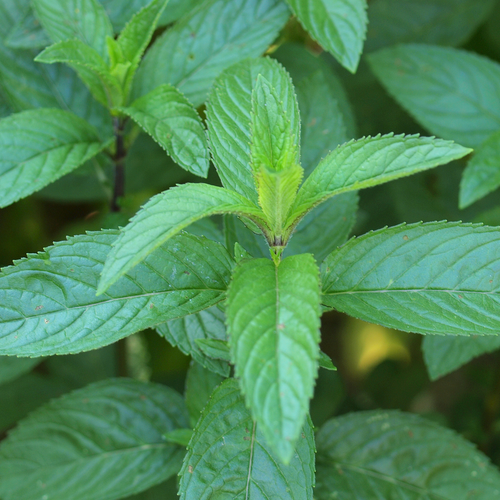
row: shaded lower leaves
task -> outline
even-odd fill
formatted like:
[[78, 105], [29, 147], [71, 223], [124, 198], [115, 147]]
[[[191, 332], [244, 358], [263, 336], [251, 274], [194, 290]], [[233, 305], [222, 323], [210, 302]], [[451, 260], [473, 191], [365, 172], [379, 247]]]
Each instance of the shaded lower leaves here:
[[269, 259], [242, 260], [235, 270], [228, 294], [226, 310], [231, 356], [236, 376], [239, 380], [248, 405], [270, 447], [285, 464], [292, 458], [294, 447], [307, 414], [309, 402], [313, 392], [314, 380], [317, 375], [319, 351], [319, 287], [316, 262], [309, 253], [286, 258], [277, 266]]
[[500, 498], [500, 475], [497, 469], [490, 464], [487, 457], [475, 449], [474, 445], [452, 431], [416, 415], [392, 411], [372, 411], [348, 414], [328, 421], [317, 434], [317, 485], [314, 496], [319, 500], [399, 499], [412, 500], [467, 500], [471, 498], [482, 500], [494, 500]]
[[24, 419], [0, 446], [0, 494], [4, 500], [38, 500], [42, 498], [70, 498], [74, 500], [106, 500], [117, 499], [146, 489], [165, 480], [178, 471], [184, 452], [182, 448], [165, 441], [163, 435], [171, 430], [188, 427], [188, 416], [183, 400], [175, 391], [159, 384], [145, 383], [129, 379], [109, 379], [70, 393], [43, 406]]
[[226, 328], [224, 322], [224, 314], [215, 306], [191, 315], [176, 319], [170, 321], [160, 325], [156, 328], [159, 334], [168, 340], [169, 343], [177, 347], [185, 354], [190, 355], [199, 363], [206, 368], [225, 377], [229, 376], [229, 365], [225, 362], [217, 359], [213, 359], [205, 355], [196, 342], [197, 339], [215, 339], [226, 340]]
[[186, 234], [180, 235], [155, 251], [146, 260], [100, 297], [96, 297], [96, 288], [104, 261], [119, 231], [106, 230], [74, 237], [56, 244], [45, 251], [28, 257], [3, 270], [0, 276], [0, 354], [31, 356], [72, 353], [93, 349], [109, 344], [140, 330], [205, 309], [224, 299], [233, 263], [223, 246], [207, 239]]
[[0, 385], [14, 380], [23, 374], [29, 371], [41, 362], [41, 358], [20, 358], [5, 356], [0, 356]]
[[215, 498], [285, 500], [312, 500], [312, 491], [314, 484], [314, 438], [311, 420], [307, 419], [294, 449], [293, 457], [289, 465], [283, 465], [267, 442], [258, 425], [254, 424], [250, 414], [239, 391], [238, 384], [234, 379], [229, 379], [216, 389], [202, 414], [189, 445], [181, 473], [180, 494], [182, 500], [206, 500]]

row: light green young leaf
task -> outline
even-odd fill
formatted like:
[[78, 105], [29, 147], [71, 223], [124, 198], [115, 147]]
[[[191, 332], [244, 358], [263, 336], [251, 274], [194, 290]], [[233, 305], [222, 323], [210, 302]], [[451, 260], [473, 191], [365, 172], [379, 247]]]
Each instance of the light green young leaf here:
[[453, 431], [417, 415], [395, 411], [368, 411], [348, 414], [328, 421], [317, 434], [316, 439], [318, 449], [315, 497], [319, 500], [332, 499], [331, 494], [334, 490], [338, 500], [370, 499], [447, 500], [466, 500], [470, 498], [481, 500], [493, 500], [500, 497], [500, 474], [485, 455], [480, 452], [469, 442]]
[[330, 357], [322, 351], [320, 350], [318, 362], [319, 363], [319, 367], [332, 371], [336, 371], [337, 369], [334, 365]]
[[347, 240], [355, 223], [359, 197], [357, 191], [351, 191], [334, 197], [316, 207], [301, 220], [294, 232], [284, 252], [284, 256], [305, 253], [313, 254], [317, 262], [321, 263], [330, 253]]
[[199, 346], [197, 340], [204, 339], [213, 339], [226, 340], [227, 336], [224, 321], [224, 314], [217, 307], [216, 306], [182, 318], [175, 319], [160, 325], [156, 329], [159, 334], [167, 340], [170, 344], [179, 348], [184, 354], [192, 356], [194, 360], [209, 370], [219, 374], [225, 377], [229, 376], [229, 367], [227, 363], [219, 360], [208, 357]]
[[176, 429], [167, 433], [163, 436], [165, 440], [171, 443], [177, 444], [183, 447], [187, 447], [188, 444], [191, 438], [193, 433], [193, 429]]
[[349, 142], [338, 147], [323, 160], [306, 180], [300, 189], [289, 219], [290, 224], [301, 214], [330, 197], [345, 192], [370, 187], [441, 165], [462, 157], [472, 151], [450, 141], [415, 135], [408, 136], [388, 134], [383, 136], [369, 137]]
[[207, 104], [207, 121], [209, 142], [215, 165], [224, 187], [237, 192], [257, 203], [258, 199], [254, 178], [250, 163], [252, 93], [259, 75], [265, 78], [275, 90], [290, 121], [290, 128], [296, 138], [300, 137], [300, 118], [292, 84], [289, 76], [280, 64], [268, 58], [246, 60], [232, 66], [222, 73], [216, 80]]
[[122, 105], [123, 95], [122, 90], [119, 82], [115, 76], [111, 74], [109, 69], [103, 58], [91, 47], [77, 39], [73, 39], [56, 43], [48, 47], [35, 58], [36, 62], [51, 64], [56, 63], [65, 63], [74, 69], [95, 98], [106, 107], [111, 108]]
[[206, 406], [210, 396], [216, 387], [223, 381], [225, 377], [207, 369], [192, 359], [186, 377], [185, 399], [190, 417], [191, 427], [194, 428], [200, 417], [201, 412]]
[[286, 0], [301, 23], [311, 36], [326, 50], [333, 54], [340, 63], [351, 72], [355, 74], [363, 47], [368, 19], [366, 13], [367, 4], [365, 0]]
[[210, 0], [203, 3], [157, 39], [147, 54], [137, 73], [134, 85], [134, 92], [136, 97], [143, 95], [164, 83], [169, 83], [179, 88], [196, 107], [203, 103], [214, 80], [224, 69], [245, 58], [258, 56], [267, 49], [288, 19], [289, 15], [288, 9], [282, 0]]
[[35, 15], [47, 33], [54, 43], [76, 38], [97, 51], [101, 57], [106, 57], [106, 36], [113, 37], [113, 29], [105, 10], [99, 1], [95, 0], [31, 0]]
[[470, 224], [433, 222], [423, 224], [401, 225], [372, 232], [351, 240], [330, 255], [322, 265], [323, 304], [364, 320], [400, 330], [425, 334], [473, 335], [498, 335], [500, 328], [500, 316], [497, 311], [500, 300], [500, 228]]
[[71, 171], [100, 152], [107, 144], [100, 141], [96, 130], [82, 119], [71, 113], [56, 109], [39, 109], [20, 112], [0, 120], [0, 147], [2, 151], [0, 162], [0, 207], [4, 207], [40, 189]]
[[179, 446], [167, 442], [163, 437], [167, 432], [188, 427], [188, 417], [184, 402], [178, 393], [163, 385], [122, 378], [102, 381], [65, 395], [41, 407], [24, 419], [0, 446], [0, 494], [4, 500], [38, 500], [44, 497], [77, 500], [107, 500], [121, 498], [144, 490], [167, 479], [178, 471], [184, 452]]
[[392, 96], [420, 123], [432, 133], [444, 138], [453, 140], [470, 147], [477, 147], [494, 132], [500, 129], [500, 101], [497, 97], [500, 93], [500, 65], [482, 56], [457, 49], [409, 44], [384, 49], [368, 56], [368, 60], [374, 73]]
[[224, 213], [234, 213], [257, 217], [261, 217], [261, 211], [247, 200], [236, 193], [215, 186], [204, 184], [192, 184], [188, 183], [170, 189], [151, 198], [122, 231], [119, 238], [115, 242], [104, 267], [98, 289], [98, 294], [102, 293], [111, 285], [167, 240], [193, 222], [208, 216]]
[[288, 466], [280, 463], [279, 457], [269, 445], [259, 426], [253, 423], [250, 413], [246, 408], [235, 379], [229, 379], [216, 389], [203, 413], [191, 439], [181, 472], [181, 479], [179, 492], [181, 500], [208, 500], [214, 498], [249, 499], [312, 500], [314, 481], [314, 437], [312, 424], [309, 417], [301, 429], [302, 433], [294, 448], [293, 458]]
[[320, 293], [317, 266], [311, 254], [287, 257], [277, 267], [270, 259], [243, 260], [236, 267], [228, 294], [226, 313], [232, 362], [235, 366], [235, 372], [254, 418], [273, 452], [285, 463], [289, 462], [306, 416], [318, 368], [319, 342]]
[[223, 300], [230, 278], [233, 262], [223, 246], [209, 240], [186, 234], [180, 235], [158, 249], [103, 296], [96, 298], [97, 283], [106, 257], [119, 233], [115, 229], [74, 237], [50, 247], [43, 253], [32, 255], [3, 270], [0, 277], [0, 355], [36, 356], [73, 353], [99, 348], [143, 329], [155, 326], [166, 321], [198, 312]]
[[416, 2], [412, 0], [377, 0], [368, 4], [368, 16], [369, 20], [367, 36], [364, 51], [368, 52], [399, 43], [414, 43], [459, 46], [466, 42], [475, 31], [487, 18], [495, 4], [495, 0], [484, 0], [480, 2], [476, 0], [420, 0]]
[[422, 347], [423, 355], [429, 376], [431, 380], [435, 380], [459, 368], [473, 359], [485, 353], [491, 352], [500, 348], [500, 336], [441, 336], [429, 335], [423, 338]]
[[460, 209], [463, 209], [482, 198], [500, 186], [500, 131], [495, 133], [476, 149], [475, 153], [464, 171], [460, 185], [459, 202]]
[[142, 56], [150, 41], [156, 28], [159, 19], [169, 0], [154, 0], [135, 14], [125, 26], [118, 38], [116, 42], [123, 58], [121, 62], [131, 63], [126, 72], [126, 76], [124, 79], [124, 95], [128, 97], [132, 84], [133, 78], [138, 67]]
[[187, 171], [203, 177], [207, 177], [209, 166], [209, 156], [205, 131], [199, 115], [186, 98], [174, 87], [165, 84], [133, 102], [130, 106], [118, 109], [132, 118], [136, 122], [163, 147], [172, 158]]
[[32, 370], [35, 366], [41, 362], [41, 358], [20, 358], [4, 356], [0, 356], [0, 385], [16, 379], [20, 376]]
[[43, 28], [35, 17], [31, 9], [28, 9], [25, 14], [14, 26], [5, 39], [4, 42], [8, 47], [16, 49], [41, 49], [47, 46], [51, 43]]

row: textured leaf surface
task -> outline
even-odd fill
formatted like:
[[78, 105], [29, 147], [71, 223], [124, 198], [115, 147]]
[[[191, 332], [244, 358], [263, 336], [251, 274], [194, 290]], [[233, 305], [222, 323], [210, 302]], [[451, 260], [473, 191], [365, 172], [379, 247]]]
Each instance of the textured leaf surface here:
[[354, 225], [358, 206], [358, 194], [354, 190], [334, 197], [316, 207], [301, 220], [285, 250], [284, 256], [296, 254], [307, 253], [313, 254], [317, 262], [321, 263], [330, 253], [347, 240]]
[[180, 495], [182, 500], [198, 499], [205, 500], [214, 498], [249, 499], [312, 500], [312, 491], [314, 484], [314, 438], [312, 425], [309, 418], [302, 428], [302, 433], [296, 445], [293, 457], [289, 465], [283, 465], [268, 444], [259, 427], [253, 423], [250, 413], [246, 408], [235, 379], [229, 379], [216, 389], [202, 415], [190, 443], [181, 472]]
[[186, 98], [174, 87], [167, 85], [163, 85], [137, 100], [128, 107], [119, 109], [129, 116], [136, 122], [163, 147], [174, 160], [186, 170], [202, 177], [207, 177], [209, 165], [209, 158], [205, 131], [200, 118], [196, 111]]
[[122, 230], [120, 236], [114, 244], [103, 271], [98, 293], [102, 293], [121, 276], [136, 265], [159, 246], [194, 221], [211, 215], [223, 213], [247, 213], [259, 215], [261, 211], [251, 205], [249, 201], [237, 194], [219, 187], [203, 184], [185, 184], [171, 189], [152, 197], [137, 214], [132, 218], [130, 223]]
[[434, 380], [447, 374], [457, 369], [482, 354], [494, 351], [500, 348], [500, 336], [472, 336], [468, 337], [458, 336], [438, 336], [430, 335], [423, 338], [422, 348], [424, 359], [430, 378]]
[[54, 43], [76, 38], [95, 49], [101, 56], [105, 56], [106, 50], [106, 36], [113, 37], [113, 29], [105, 10], [97, 0], [31, 0], [35, 14], [47, 33]]
[[415, 45], [402, 45], [385, 49], [369, 56], [371, 68], [390, 94], [420, 123], [432, 133], [447, 139], [452, 139], [467, 146], [474, 147], [480, 144], [500, 128], [500, 65], [484, 57], [464, 51], [450, 48]]
[[222, 73], [215, 82], [207, 103], [208, 131], [209, 142], [216, 168], [223, 184], [227, 188], [237, 192], [257, 203], [257, 194], [250, 162], [251, 125], [252, 94], [258, 75], [262, 75], [271, 85], [282, 100], [282, 106], [287, 112], [290, 123], [290, 128], [298, 138], [300, 133], [300, 118], [290, 77], [280, 64], [275, 61], [267, 58], [249, 59], [232, 66]]
[[193, 11], [155, 41], [145, 58], [139, 69], [134, 87], [136, 96], [142, 95], [165, 83], [169, 83], [178, 87], [195, 106], [202, 104], [214, 80], [222, 70], [247, 57], [260, 55], [274, 39], [289, 17], [289, 12], [282, 0], [209, 0]]
[[38, 500], [45, 495], [49, 498], [70, 498], [74, 500], [103, 499], [115, 499], [144, 490], [165, 480], [178, 471], [184, 450], [164, 440], [163, 434], [178, 428], [185, 428], [188, 424], [188, 417], [183, 400], [176, 392], [163, 385], [141, 382], [129, 379], [109, 379], [79, 390], [52, 401], [34, 412], [19, 425], [0, 446], [0, 473], [2, 477], [0, 493], [5, 500]]
[[40, 189], [71, 171], [100, 152], [106, 145], [100, 141], [96, 130], [82, 119], [71, 113], [55, 109], [40, 109], [25, 111], [0, 120], [0, 147], [2, 151], [0, 162], [0, 207], [4, 207]]
[[45, 47], [51, 43], [43, 28], [34, 15], [30, 8], [26, 13], [15, 25], [9, 33], [5, 40], [5, 44], [11, 48], [22, 49], [39, 49]]
[[457, 46], [463, 44], [485, 20], [495, 4], [495, 0], [484, 0], [480, 2], [473, 0], [421, 0], [417, 3], [411, 0], [377, 0], [368, 4], [368, 13], [369, 21], [365, 52], [375, 50], [398, 43], [415, 43]]
[[328, 421], [316, 436], [318, 452], [315, 497], [319, 500], [331, 499], [333, 491], [337, 500], [379, 499], [432, 500], [466, 500], [473, 498], [480, 500], [494, 500], [500, 497], [500, 475], [497, 469], [491, 465], [487, 457], [475, 449], [473, 445], [454, 432], [416, 415], [391, 411], [372, 411], [348, 414]]
[[334, 195], [344, 192], [373, 186], [429, 169], [462, 157], [468, 154], [471, 150], [449, 141], [426, 137], [397, 135], [389, 134], [388, 135], [364, 138], [346, 143], [334, 150], [323, 160], [306, 180], [299, 191], [291, 218], [307, 209]]
[[48, 64], [59, 63], [64, 63], [75, 69], [83, 82], [98, 101], [105, 106], [112, 107], [122, 105], [122, 89], [117, 79], [111, 74], [107, 65], [104, 60], [94, 48], [88, 46], [80, 40], [74, 39], [56, 43], [50, 46], [37, 56], [35, 61]]
[[224, 360], [230, 362], [230, 352], [228, 342], [227, 340], [203, 339], [197, 339], [196, 343], [200, 348], [203, 353], [212, 358], [217, 359]]
[[326, 50], [333, 54], [340, 63], [351, 72], [355, 72], [359, 61], [366, 32], [367, 20], [366, 9], [367, 5], [365, 0], [286, 0], [303, 26], [316, 41]]
[[488, 194], [496, 189], [500, 186], [500, 132], [496, 132], [481, 145], [476, 150], [474, 155], [464, 171], [460, 186], [459, 203], [460, 208], [465, 208]]
[[327, 258], [322, 267], [323, 303], [363, 320], [410, 332], [463, 335], [498, 335], [500, 328], [500, 317], [498, 313], [500, 277], [500, 232], [498, 228], [471, 224], [435, 222], [422, 224], [403, 225], [382, 229], [351, 240]]
[[0, 356], [0, 385], [11, 381], [28, 372], [38, 364], [42, 360], [38, 358], [20, 358], [5, 356]]
[[186, 234], [180, 235], [158, 249], [105, 294], [96, 298], [97, 283], [106, 257], [119, 231], [110, 230], [74, 237], [50, 247], [43, 253], [32, 255], [3, 270], [0, 276], [0, 354], [31, 356], [72, 353], [102, 347], [143, 329], [205, 309], [223, 300], [232, 269], [232, 261], [221, 244]]
[[313, 392], [314, 380], [317, 374], [319, 351], [319, 319], [320, 315], [318, 273], [316, 264], [310, 254], [287, 257], [277, 267], [269, 259], [244, 260], [236, 267], [228, 294], [226, 311], [231, 354], [236, 376], [239, 380], [248, 405], [270, 447], [282, 461], [287, 462], [291, 459], [294, 447], [308, 410], [308, 404]]
[[162, 336], [171, 344], [179, 348], [184, 354], [192, 356], [199, 364], [212, 371], [226, 377], [229, 375], [229, 368], [228, 364], [220, 360], [210, 358], [205, 355], [196, 342], [197, 339], [215, 339], [226, 340], [226, 328], [224, 322], [224, 314], [216, 307], [212, 307], [198, 313], [172, 320], [157, 327], [157, 331]]
[[192, 360], [190, 364], [186, 378], [185, 398], [190, 417], [191, 426], [194, 428], [199, 420], [201, 414], [207, 403], [214, 389], [226, 378], [205, 368], [198, 363]]

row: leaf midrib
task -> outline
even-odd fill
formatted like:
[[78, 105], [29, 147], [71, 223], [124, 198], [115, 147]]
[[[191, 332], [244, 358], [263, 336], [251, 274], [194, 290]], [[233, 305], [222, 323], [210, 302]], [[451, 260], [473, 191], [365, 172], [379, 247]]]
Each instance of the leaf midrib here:
[[465, 293], [470, 294], [491, 295], [498, 294], [500, 298], [500, 291], [485, 291], [461, 289], [445, 289], [419, 288], [409, 289], [402, 288], [400, 289], [387, 289], [365, 290], [346, 290], [329, 292], [324, 290], [323, 295], [327, 296], [342, 295], [366, 294], [383, 293], [419, 293], [423, 292], [430, 293]]

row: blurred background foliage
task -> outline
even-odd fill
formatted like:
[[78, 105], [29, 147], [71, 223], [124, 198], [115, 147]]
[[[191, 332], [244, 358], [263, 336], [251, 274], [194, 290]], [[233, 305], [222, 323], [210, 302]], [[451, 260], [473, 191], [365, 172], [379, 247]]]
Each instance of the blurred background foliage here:
[[[333, 416], [356, 410], [397, 408], [423, 414], [462, 433], [500, 466], [500, 352], [485, 354], [450, 374], [433, 381], [429, 379], [421, 351], [422, 337], [368, 324], [333, 311], [322, 317], [322, 347], [339, 369], [335, 372], [320, 370], [311, 411], [313, 421], [317, 427]], [[287, 67], [300, 93], [300, 81], [317, 71], [322, 72], [337, 96], [347, 94], [339, 102], [345, 108], [347, 134], [351, 138], [390, 132], [428, 134], [386, 93], [366, 64], [365, 55], [377, 49], [401, 42], [428, 43], [465, 48], [500, 62], [500, 0], [369, 0], [369, 30], [358, 72], [352, 74], [342, 68], [310, 38], [293, 17], [267, 52]], [[121, 226], [152, 195], [178, 183], [196, 180], [175, 164], [154, 141], [142, 133], [134, 143], [127, 158], [127, 193], [121, 214], [110, 214], [108, 208], [112, 171], [103, 159], [98, 158], [33, 196], [0, 210], [0, 265], [5, 266], [28, 253], [37, 251], [57, 240], [89, 230]], [[145, 331], [102, 349], [81, 354], [33, 360], [33, 370], [0, 385], [0, 437], [30, 411], [49, 399], [104, 378], [124, 375], [164, 383], [183, 393], [189, 358], [152, 331]], [[496, 192], [464, 210], [458, 208], [459, 181], [465, 162], [455, 163], [361, 192], [359, 210], [354, 235], [405, 221], [458, 220], [500, 225], [500, 211]], [[175, 479], [134, 497], [138, 499], [175, 498]], [[105, 2], [109, 11], [134, 3], [109, 0]], [[218, 180], [212, 167], [208, 181], [217, 184]], [[20, 36], [3, 27], [1, 35]], [[163, 21], [166, 26], [176, 18], [175, 13]], [[187, 11], [197, 1], [185, 2]], [[171, 0], [180, 10], [183, 2]], [[115, 15], [116, 23], [120, 26], [120, 16]], [[311, 121], [302, 127], [316, 126]], [[213, 219], [220, 227], [223, 221]]]

